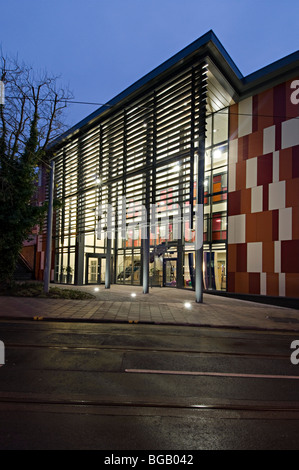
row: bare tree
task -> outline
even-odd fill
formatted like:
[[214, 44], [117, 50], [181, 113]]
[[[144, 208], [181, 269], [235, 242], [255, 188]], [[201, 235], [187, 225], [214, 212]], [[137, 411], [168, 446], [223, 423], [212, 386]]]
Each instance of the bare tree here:
[[46, 157], [46, 148], [50, 141], [55, 138], [64, 130], [63, 119], [63, 112], [71, 95], [68, 90], [58, 86], [58, 77], [51, 77], [46, 73], [36, 74], [31, 67], [21, 63], [16, 59], [6, 58], [0, 50], [0, 80], [5, 84], [5, 105], [0, 104], [0, 285], [10, 285], [12, 280], [19, 253], [23, 243], [30, 235], [34, 226], [42, 224], [47, 210], [47, 203], [40, 205], [36, 200], [37, 167], [44, 164]]
[[66, 126], [63, 123], [64, 113], [67, 103], [72, 97], [70, 90], [59, 85], [60, 77], [55, 76], [51, 76], [45, 72], [36, 73], [33, 68], [19, 61], [18, 58], [12, 58], [6, 57], [0, 49], [0, 80], [5, 84], [5, 106], [0, 106], [0, 138], [5, 145], [6, 149], [6, 156], [10, 159], [16, 159], [23, 152], [25, 144], [29, 136], [33, 116], [37, 116], [38, 145], [38, 149], [43, 153], [50, 141], [54, 139], [64, 131]]

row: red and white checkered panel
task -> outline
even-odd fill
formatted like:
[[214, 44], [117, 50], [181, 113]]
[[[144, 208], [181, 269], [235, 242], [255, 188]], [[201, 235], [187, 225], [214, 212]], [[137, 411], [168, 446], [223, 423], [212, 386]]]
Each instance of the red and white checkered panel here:
[[292, 80], [244, 100], [230, 108], [229, 186], [228, 207], [228, 291], [233, 292], [280, 296], [299, 297], [299, 118], [299, 105], [292, 102], [291, 95], [294, 90], [291, 88]]

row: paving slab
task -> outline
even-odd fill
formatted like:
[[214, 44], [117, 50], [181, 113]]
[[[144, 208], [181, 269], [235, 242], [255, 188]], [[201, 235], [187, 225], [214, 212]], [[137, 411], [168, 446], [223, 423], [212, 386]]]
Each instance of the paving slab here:
[[92, 300], [75, 300], [27, 298], [0, 296], [0, 320], [9, 319], [61, 320], [70, 321], [97, 321], [126, 322], [196, 326], [224, 327], [299, 332], [299, 310], [273, 305], [265, 304], [205, 293], [203, 297], [203, 303], [196, 303], [194, 291], [166, 288], [151, 288], [149, 294], [143, 294], [142, 287], [112, 285], [110, 289], [100, 286], [99, 291], [95, 293], [94, 286], [58, 286], [62, 288], [70, 288], [92, 293], [96, 298]]

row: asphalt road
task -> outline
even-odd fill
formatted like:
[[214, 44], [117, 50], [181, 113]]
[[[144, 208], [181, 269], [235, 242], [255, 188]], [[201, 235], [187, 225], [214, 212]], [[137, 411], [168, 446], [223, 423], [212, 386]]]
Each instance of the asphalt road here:
[[9, 322], [1, 321], [0, 326], [0, 338], [5, 344], [5, 365], [0, 368], [0, 450], [92, 449], [110, 451], [170, 450], [194, 451], [198, 450], [299, 449], [299, 365], [293, 365], [290, 360], [292, 341], [298, 339], [294, 333], [275, 333], [271, 332], [133, 324], [52, 322], [47, 321]]

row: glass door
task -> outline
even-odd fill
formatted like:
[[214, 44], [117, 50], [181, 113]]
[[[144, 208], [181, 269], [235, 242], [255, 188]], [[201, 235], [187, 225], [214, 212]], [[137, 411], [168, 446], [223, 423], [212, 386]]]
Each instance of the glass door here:
[[88, 256], [87, 258], [86, 273], [86, 284], [103, 284], [105, 283], [106, 261], [106, 256], [100, 255], [98, 256], [94, 255], [92, 256]]
[[88, 257], [88, 263], [87, 270], [88, 270], [87, 277], [87, 284], [99, 284], [100, 268], [100, 266], [99, 259], [95, 257]]
[[163, 259], [163, 285], [166, 287], [176, 287], [177, 285], [177, 260], [178, 259], [174, 258]]
[[99, 259], [100, 265], [100, 282], [101, 284], [105, 284], [106, 266], [106, 257], [102, 257]]

